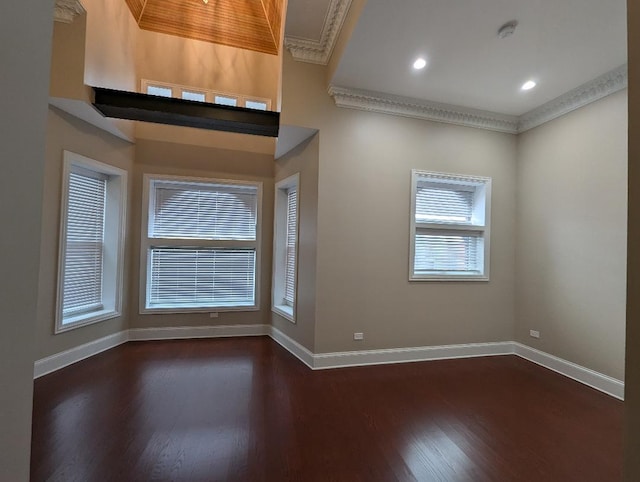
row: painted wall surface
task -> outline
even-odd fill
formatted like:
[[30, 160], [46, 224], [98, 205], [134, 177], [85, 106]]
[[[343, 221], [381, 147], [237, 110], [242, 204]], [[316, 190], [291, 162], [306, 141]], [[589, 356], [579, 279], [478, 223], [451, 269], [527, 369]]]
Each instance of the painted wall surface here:
[[318, 160], [319, 136], [316, 135], [276, 161], [275, 166], [275, 183], [299, 172], [298, 200], [299, 209], [296, 297], [296, 320], [295, 324], [275, 313], [271, 312], [271, 323], [278, 329], [311, 351], [315, 351], [316, 305], [317, 221], [318, 191]]
[[133, 145], [96, 128], [54, 108], [50, 108], [48, 118], [45, 175], [45, 182], [43, 194], [43, 207], [42, 239], [40, 250], [40, 277], [38, 295], [38, 311], [36, 331], [37, 360], [129, 328], [127, 318], [129, 299], [129, 293], [127, 289], [130, 264], [131, 241], [129, 237], [125, 237], [125, 269], [123, 293], [123, 316], [54, 335], [57, 295], [57, 285], [62, 185], [63, 151], [67, 150], [101, 162], [121, 168], [128, 172], [128, 184], [129, 190], [127, 216], [131, 210], [131, 183], [134, 149]]
[[634, 482], [640, 479], [640, 433], [640, 295], [640, 222], [640, 190], [636, 189], [640, 182], [640, 3], [629, 0], [627, 4], [628, 12], [629, 98], [628, 105], [629, 127], [628, 134], [628, 213], [627, 272], [626, 351], [625, 392], [625, 453], [624, 482]]
[[[517, 271], [516, 340], [546, 352], [621, 380], [624, 376], [627, 169], [627, 94], [624, 90], [518, 136]], [[540, 330], [541, 338], [537, 340], [529, 336], [529, 330]]]
[[35, 294], [38, 290], [38, 282], [46, 119], [53, 19], [53, 0], [24, 0], [17, 2], [5, 2], [0, 19], [0, 63], [2, 67], [0, 97], [0, 142], [2, 146], [2, 175], [0, 179], [0, 224], [4, 227], [0, 232], [0, 296], [2, 333], [0, 339], [0, 481], [25, 482], [29, 481], [33, 382], [33, 366], [35, 351], [34, 331], [36, 316]]
[[[231, 47], [143, 30], [138, 31], [137, 57], [138, 74], [140, 79], [152, 80], [218, 91], [224, 93], [255, 96], [272, 100], [272, 109], [276, 109], [278, 104], [278, 84], [280, 73], [280, 61], [278, 56]], [[139, 83], [135, 90], [140, 88]]]
[[[319, 171], [316, 352], [502, 341], [513, 340], [515, 263], [514, 259], [516, 138], [511, 135], [335, 107], [325, 88], [323, 68], [293, 62], [289, 56], [285, 59], [283, 90], [283, 123], [320, 128]], [[493, 178], [491, 253], [491, 282], [408, 282], [410, 202], [410, 173], [413, 168], [452, 173], [486, 176]], [[364, 342], [353, 342], [353, 332], [364, 332]]]
[[[133, 208], [129, 226], [129, 235], [133, 245], [132, 266], [129, 289], [131, 294], [130, 327], [136, 328], [186, 326], [201, 326], [268, 323], [270, 316], [271, 270], [273, 225], [274, 184], [273, 179], [273, 156], [261, 154], [147, 140], [139, 140], [136, 145], [133, 184]], [[139, 305], [140, 285], [140, 248], [143, 178], [144, 174], [155, 174], [210, 178], [258, 181], [263, 183], [262, 226], [261, 234], [262, 238], [259, 284], [260, 307], [259, 311], [221, 312], [217, 319], [210, 318], [208, 313], [168, 314], [140, 314]]]
[[83, 99], [86, 94], [86, 90], [84, 81], [85, 71], [86, 16], [85, 14], [76, 18], [70, 23], [54, 22], [53, 31], [50, 88], [50, 96], [55, 97], [60, 97], [72, 99]]
[[137, 91], [138, 81], [136, 62], [136, 51], [139, 29], [125, 2], [109, 0], [83, 0], [83, 5], [87, 12], [86, 24], [85, 83], [90, 86], [103, 87], [122, 90]]

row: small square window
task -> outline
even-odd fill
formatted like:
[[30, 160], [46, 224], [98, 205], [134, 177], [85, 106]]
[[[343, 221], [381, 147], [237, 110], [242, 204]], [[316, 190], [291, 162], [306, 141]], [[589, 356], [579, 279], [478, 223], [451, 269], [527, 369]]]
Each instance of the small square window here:
[[410, 280], [489, 280], [489, 234], [491, 183], [489, 178], [427, 172], [414, 170], [412, 174], [412, 191]]
[[214, 100], [215, 103], [217, 104], [229, 106], [233, 106], [233, 107], [237, 106], [237, 99], [232, 97], [225, 96], [219, 95], [215, 95]]
[[205, 94], [201, 92], [197, 92], [193, 91], [183, 90], [182, 93], [182, 99], [187, 100], [201, 102], [205, 102], [206, 98]]
[[163, 97], [172, 97], [172, 90], [170, 87], [166, 87], [149, 85], [147, 87], [147, 94], [150, 95], [158, 96]]
[[245, 104], [245, 107], [251, 109], [265, 111], [269, 108], [266, 102], [260, 101], [247, 100]]

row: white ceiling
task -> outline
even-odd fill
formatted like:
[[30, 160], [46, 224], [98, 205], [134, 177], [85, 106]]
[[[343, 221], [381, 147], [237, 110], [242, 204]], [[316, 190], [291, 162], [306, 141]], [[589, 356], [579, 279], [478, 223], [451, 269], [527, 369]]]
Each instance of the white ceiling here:
[[316, 41], [321, 41], [321, 35], [331, 2], [331, 0], [289, 0], [287, 8], [287, 14], [285, 30], [285, 36]]
[[[380, 92], [513, 115], [521, 115], [625, 63], [626, 59], [626, 0], [448, 0], [368, 0], [332, 81], [334, 85]], [[314, 39], [319, 38], [330, 0], [290, 0], [286, 28], [286, 35]], [[520, 23], [514, 36], [502, 40], [498, 39], [497, 32], [502, 23], [515, 19]], [[422, 71], [414, 72], [410, 66], [418, 55], [426, 56], [430, 65]], [[528, 92], [520, 92], [520, 86], [528, 79], [535, 79], [539, 86]]]

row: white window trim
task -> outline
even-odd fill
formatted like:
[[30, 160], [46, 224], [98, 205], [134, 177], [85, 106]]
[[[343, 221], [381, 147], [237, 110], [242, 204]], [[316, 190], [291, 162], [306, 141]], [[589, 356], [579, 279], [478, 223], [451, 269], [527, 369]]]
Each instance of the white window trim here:
[[[295, 324], [296, 322], [297, 306], [299, 251], [300, 223], [300, 174], [297, 173], [276, 183], [275, 188], [274, 213], [274, 241], [272, 287], [272, 311]], [[296, 205], [296, 226], [295, 271], [294, 280], [295, 285], [293, 306], [286, 305], [282, 301], [284, 297], [284, 266], [286, 261], [287, 195], [287, 190], [293, 187], [297, 189]]]
[[[126, 220], [127, 198], [127, 171], [113, 166], [109, 165], [66, 150], [63, 153], [63, 162], [61, 208], [58, 261], [57, 294], [55, 325], [54, 334], [61, 333], [81, 327], [115, 318], [122, 315], [122, 297], [124, 269], [125, 232]], [[103, 277], [108, 277], [103, 282], [103, 287], [109, 285], [114, 297], [104, 309], [72, 317], [65, 324], [63, 314], [64, 261], [66, 254], [66, 234], [68, 210], [69, 182], [70, 173], [76, 168], [87, 170], [106, 175], [109, 178], [107, 182], [107, 212], [105, 216], [105, 222], [113, 226], [117, 224], [117, 229], [111, 229], [112, 243], [116, 245], [114, 251], [116, 258], [114, 267], [103, 271]]]
[[[490, 240], [491, 208], [491, 178], [487, 177], [443, 173], [413, 169], [411, 173], [411, 194], [409, 245], [410, 245], [409, 268], [409, 281], [478, 281], [485, 282], [490, 280]], [[442, 275], [414, 274], [416, 228], [423, 227], [453, 231], [479, 232], [483, 233], [483, 242], [484, 248], [483, 257], [484, 273], [479, 275], [462, 274]], [[460, 225], [440, 223], [416, 223], [415, 219], [417, 186], [419, 178], [423, 176], [471, 184], [476, 183], [484, 186], [484, 225]]]
[[[233, 180], [229, 179], [148, 174], [143, 175], [143, 186], [141, 228], [139, 303], [139, 314], [146, 314], [215, 313], [222, 312], [245, 312], [260, 311], [262, 225], [262, 209], [263, 189], [262, 182]], [[255, 270], [255, 302], [253, 306], [228, 307], [203, 307], [147, 308], [146, 303], [148, 295], [148, 281], [150, 268], [149, 257], [150, 248], [158, 241], [148, 236], [151, 187], [151, 181], [172, 181], [182, 183], [202, 183], [253, 186], [257, 187], [256, 241], [218, 241], [194, 239], [178, 239], [162, 238], [162, 246], [240, 247], [255, 248], [256, 253]]]
[[246, 108], [246, 102], [254, 102], [265, 103], [267, 107], [266, 111], [271, 111], [271, 99], [254, 96], [246, 96], [238, 94], [219, 91], [163, 82], [141, 79], [141, 92], [146, 93], [149, 86], [168, 88], [172, 90], [172, 98], [177, 98], [182, 99], [182, 91], [204, 94], [206, 102], [218, 105], [223, 105], [215, 103], [215, 96], [221, 96], [229, 98], [233, 98], [237, 100], [237, 107], [241, 107]]

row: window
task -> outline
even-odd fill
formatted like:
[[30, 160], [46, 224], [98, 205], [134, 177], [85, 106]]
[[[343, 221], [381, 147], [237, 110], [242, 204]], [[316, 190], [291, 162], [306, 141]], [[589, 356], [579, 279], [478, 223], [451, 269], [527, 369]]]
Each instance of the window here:
[[58, 295], [56, 321], [56, 333], [80, 326], [120, 316], [123, 266], [123, 244], [126, 197], [126, 171], [65, 151], [64, 156], [62, 209], [58, 279]]
[[200, 102], [204, 102], [206, 101], [206, 97], [204, 93], [200, 92], [185, 90], [183, 90], [181, 94], [182, 98], [182, 99]]
[[233, 106], [233, 107], [237, 106], [237, 99], [233, 97], [231, 97], [220, 95], [215, 95], [214, 98], [214, 103], [222, 105]]
[[149, 85], [148, 85], [146, 90], [147, 94], [156, 96], [167, 97], [172, 97], [172, 89], [168, 87]]
[[266, 102], [260, 101], [250, 100], [246, 100], [245, 103], [245, 107], [250, 109], [266, 111], [268, 107]]
[[491, 178], [435, 173], [413, 170], [412, 175], [410, 267], [410, 280], [489, 280], [489, 240], [491, 189]]
[[271, 103], [270, 99], [247, 97], [231, 93], [227, 93], [199, 88], [161, 82], [145, 80], [141, 81], [142, 92], [152, 95], [166, 97], [180, 98], [186, 100], [213, 103], [221, 105], [236, 107], [243, 107], [256, 110], [266, 111], [270, 109]]
[[274, 259], [272, 305], [273, 311], [295, 323], [296, 285], [298, 231], [299, 218], [298, 213], [298, 194], [299, 174], [296, 174], [276, 184], [274, 243]]
[[245, 310], [256, 310], [258, 306], [256, 283], [258, 279], [261, 183], [156, 176], [145, 176], [145, 200], [147, 206], [143, 229], [142, 252], [142, 281], [146, 284], [142, 287], [141, 312], [195, 312]]

